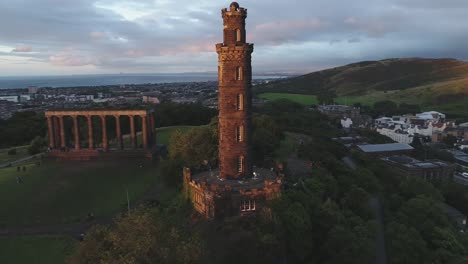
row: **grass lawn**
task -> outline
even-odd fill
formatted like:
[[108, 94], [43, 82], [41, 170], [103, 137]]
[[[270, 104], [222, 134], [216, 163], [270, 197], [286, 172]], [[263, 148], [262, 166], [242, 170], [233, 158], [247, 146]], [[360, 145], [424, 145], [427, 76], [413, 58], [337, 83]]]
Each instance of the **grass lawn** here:
[[308, 106], [319, 103], [318, 102], [316, 96], [312, 95], [295, 94], [285, 93], [263, 93], [258, 95], [261, 99], [271, 100], [286, 99], [299, 103], [303, 105], [308, 105]]
[[[348, 105], [352, 105], [356, 103], [360, 103], [363, 105], [372, 106], [376, 101], [390, 100], [398, 104], [404, 103], [420, 105], [422, 111], [426, 111], [433, 110], [442, 112], [457, 117], [468, 117], [468, 107], [465, 106], [468, 104], [468, 98], [456, 102], [437, 105], [433, 104], [431, 99], [434, 91], [424, 85], [423, 87], [400, 91], [400, 90], [383, 92], [384, 91], [374, 91], [368, 94], [360, 96], [340, 96], [335, 99], [336, 104]], [[268, 100], [286, 99], [306, 105], [318, 104], [316, 97], [312, 95], [281, 93], [264, 93], [259, 95], [259, 97]]]
[[0, 238], [0, 263], [7, 264], [64, 264], [67, 256], [72, 253], [76, 240], [70, 237], [40, 236], [23, 236], [25, 237]]
[[[130, 200], [134, 201], [139, 198], [156, 183], [159, 177], [159, 171], [153, 162], [145, 162], [143, 168], [139, 167], [140, 161], [119, 161], [71, 162], [62, 163], [44, 162], [40, 167], [32, 163], [26, 165], [26, 171], [17, 172], [16, 167], [0, 169], [0, 199], [1, 203], [0, 218], [0, 228], [19, 226], [34, 226], [78, 222], [83, 220], [90, 211], [96, 216], [110, 216], [126, 206], [126, 189], [128, 189]], [[21, 175], [24, 182], [20, 185], [16, 181], [16, 175]]]
[[179, 130], [183, 132], [184, 132], [196, 126], [174, 126], [170, 127], [158, 128], [156, 132], [157, 144], [163, 144], [168, 145], [170, 140], [170, 136], [176, 131]]
[[[28, 149], [29, 146], [21, 146], [19, 147], [15, 147], [3, 149], [0, 149], [0, 164], [5, 163], [7, 163], [13, 161], [29, 156]], [[16, 149], [16, 155], [8, 155], [8, 151], [13, 148]]]

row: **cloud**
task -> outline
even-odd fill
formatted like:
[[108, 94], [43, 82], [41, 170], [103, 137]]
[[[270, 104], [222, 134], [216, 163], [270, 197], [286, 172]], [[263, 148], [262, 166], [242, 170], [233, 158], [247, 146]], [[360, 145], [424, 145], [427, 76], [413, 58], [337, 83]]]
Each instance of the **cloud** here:
[[26, 52], [24, 53], [32, 52], [32, 47], [30, 46], [19, 46], [15, 48], [11, 51], [14, 52]]
[[93, 31], [91, 32], [90, 33], [90, 37], [94, 39], [101, 39], [106, 37], [108, 35], [104, 32], [97, 31]]
[[[222, 20], [219, 9], [227, 6], [230, 2], [181, 0], [176, 1], [162, 0], [141, 0], [137, 1], [123, 0], [1, 0], [0, 5], [0, 45], [3, 56], [22, 57], [24, 63], [32, 63], [43, 72], [49, 69], [55, 73], [59, 68], [69, 72], [83, 73], [106, 72], [151, 72], [215, 70], [217, 62], [214, 44], [222, 41]], [[300, 72], [320, 67], [333, 66], [355, 61], [391, 57], [413, 56], [430, 57], [452, 57], [468, 60], [468, 25], [468, 2], [464, 0], [416, 0], [412, 1], [398, 0], [381, 0], [377, 1], [359, 0], [348, 2], [341, 0], [307, 0], [283, 1], [258, 0], [240, 3], [248, 8], [247, 29], [247, 41], [255, 43], [255, 51], [253, 55], [254, 71], [282, 70]], [[0, 69], [8, 68], [8, 60], [1, 60]]]
[[93, 56], [88, 56], [77, 53], [73, 48], [68, 48], [56, 54], [52, 55], [49, 57], [49, 61], [52, 65], [57, 66], [71, 66], [75, 67], [77, 66], [98, 65], [99, 61], [97, 57]]

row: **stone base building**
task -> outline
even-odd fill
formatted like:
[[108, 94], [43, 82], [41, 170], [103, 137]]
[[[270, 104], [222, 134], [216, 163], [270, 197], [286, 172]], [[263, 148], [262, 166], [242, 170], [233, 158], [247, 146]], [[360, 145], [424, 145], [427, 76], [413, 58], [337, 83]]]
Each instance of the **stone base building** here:
[[263, 208], [267, 202], [279, 196], [281, 192], [282, 181], [284, 176], [283, 172], [279, 170], [271, 170], [254, 168], [256, 176], [252, 178], [243, 180], [232, 180], [219, 178], [219, 171], [206, 172], [193, 175], [189, 168], [184, 168], [183, 174], [184, 186], [184, 193], [192, 202], [195, 210], [201, 215], [207, 219], [221, 219], [225, 217], [240, 216], [244, 216], [254, 214]]

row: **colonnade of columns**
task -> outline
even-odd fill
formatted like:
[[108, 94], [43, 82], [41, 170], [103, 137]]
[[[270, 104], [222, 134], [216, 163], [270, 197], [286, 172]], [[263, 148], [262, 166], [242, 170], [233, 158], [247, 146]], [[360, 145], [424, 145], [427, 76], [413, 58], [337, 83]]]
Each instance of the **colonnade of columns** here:
[[111, 114], [92, 114], [87, 111], [83, 111], [80, 115], [76, 110], [69, 114], [63, 111], [59, 115], [46, 112], [46, 114], [48, 125], [49, 145], [51, 149], [66, 148], [66, 144], [64, 122], [64, 118], [70, 116], [73, 120], [74, 148], [75, 151], [80, 151], [80, 141], [78, 117], [83, 116], [87, 118], [88, 136], [88, 150], [94, 150], [93, 124], [92, 120], [93, 116], [97, 116], [101, 119], [102, 148], [104, 151], [108, 151], [108, 133], [106, 123], [106, 116], [113, 116], [115, 119], [117, 144], [119, 149], [124, 149], [121, 127], [120, 116], [128, 116], [130, 121], [130, 131], [131, 145], [133, 148], [137, 148], [137, 135], [135, 125], [135, 119], [138, 115], [141, 119], [142, 127], [142, 148], [146, 149], [155, 144], [156, 137], [153, 113], [147, 113], [123, 114], [119, 113]]

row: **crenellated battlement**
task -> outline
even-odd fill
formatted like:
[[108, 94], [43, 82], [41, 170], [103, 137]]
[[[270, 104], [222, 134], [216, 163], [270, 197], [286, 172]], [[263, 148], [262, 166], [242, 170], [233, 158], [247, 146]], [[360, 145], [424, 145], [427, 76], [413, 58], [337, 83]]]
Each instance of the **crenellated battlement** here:
[[229, 9], [227, 8], [223, 8], [221, 11], [223, 19], [226, 16], [241, 16], [245, 18], [247, 17], [247, 9], [245, 8], [240, 7], [238, 3], [236, 2], [232, 2], [230, 5]]

